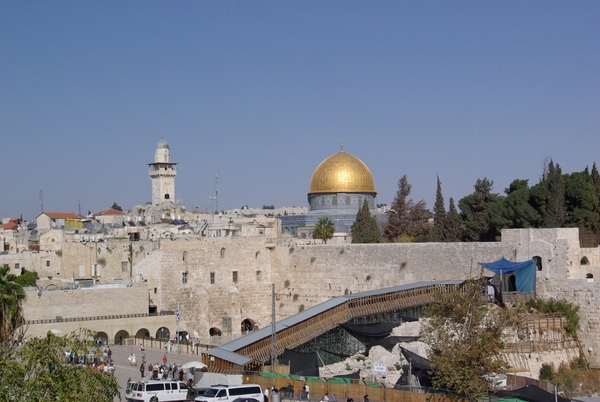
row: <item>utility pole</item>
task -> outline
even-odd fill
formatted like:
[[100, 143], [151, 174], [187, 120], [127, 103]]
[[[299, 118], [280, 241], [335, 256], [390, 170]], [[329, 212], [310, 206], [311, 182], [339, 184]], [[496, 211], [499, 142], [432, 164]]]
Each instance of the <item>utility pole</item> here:
[[217, 213], [219, 212], [218, 201], [218, 196], [219, 192], [218, 185], [219, 175], [218, 170], [218, 166], [215, 166], [215, 191], [216, 209]]
[[276, 323], [275, 304], [276, 300], [275, 289], [275, 285], [276, 284], [272, 283], [272, 303], [271, 310], [272, 308], [271, 327], [271, 372], [274, 372], [275, 367], [277, 359], [276, 336]]

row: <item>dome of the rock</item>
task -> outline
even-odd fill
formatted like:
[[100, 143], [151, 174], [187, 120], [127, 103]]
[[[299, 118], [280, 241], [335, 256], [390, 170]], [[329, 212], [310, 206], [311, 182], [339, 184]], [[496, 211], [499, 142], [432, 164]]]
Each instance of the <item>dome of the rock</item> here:
[[374, 179], [368, 167], [358, 158], [350, 154], [341, 151], [327, 158], [317, 167], [312, 176], [310, 184], [310, 190], [307, 194], [340, 193], [376, 193]]

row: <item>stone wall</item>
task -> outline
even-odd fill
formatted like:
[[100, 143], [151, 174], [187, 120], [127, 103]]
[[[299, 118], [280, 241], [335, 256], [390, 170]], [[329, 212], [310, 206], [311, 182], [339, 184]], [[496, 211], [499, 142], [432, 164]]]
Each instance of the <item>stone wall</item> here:
[[98, 317], [108, 315], [148, 314], [148, 291], [146, 285], [142, 283], [130, 286], [116, 285], [104, 287], [82, 288], [71, 290], [55, 290], [45, 289], [40, 292], [34, 288], [27, 288], [26, 292], [27, 296], [26, 302], [23, 306], [23, 314], [26, 321], [54, 319], [58, 316], [63, 319], [72, 318]]
[[[536, 258], [540, 261], [536, 275], [536, 293], [538, 297], [565, 299], [580, 306], [582, 329], [580, 335], [589, 358], [595, 366], [600, 366], [600, 314], [596, 297], [600, 290], [593, 278], [585, 278], [590, 274], [596, 276], [600, 263], [598, 248], [579, 248], [578, 229], [512, 229], [502, 231], [502, 242], [478, 243], [448, 243], [358, 244], [336, 243], [323, 244], [319, 241], [288, 238], [244, 237], [204, 238], [193, 237], [170, 240], [130, 242], [126, 240], [108, 240], [94, 245], [71, 242], [63, 243], [60, 257], [54, 252], [26, 253], [0, 256], [0, 264], [9, 259], [26, 263], [26, 268], [37, 267], [44, 274], [59, 275], [64, 278], [78, 277], [78, 264], [90, 264], [102, 257], [107, 261], [101, 277], [102, 282], [125, 278], [121, 263], [133, 257], [132, 278], [147, 285], [144, 301], [146, 312], [149, 304], [161, 311], [181, 311], [181, 329], [206, 336], [212, 327], [220, 330], [225, 334], [242, 333], [242, 324], [246, 319], [260, 328], [269, 324], [271, 319], [271, 283], [275, 284], [276, 301], [275, 310], [278, 320], [337, 296], [422, 281], [472, 278], [481, 274], [480, 262], [492, 262], [502, 257], [519, 261]], [[33, 304], [30, 308], [40, 310], [39, 315], [61, 315], [65, 309], [80, 315], [87, 315], [86, 307], [77, 301], [65, 302], [69, 306]], [[127, 308], [116, 295], [108, 292], [96, 301], [99, 308], [115, 311]], [[581, 265], [582, 256], [587, 256], [591, 264]], [[51, 267], [44, 267], [46, 259], [51, 261]]]

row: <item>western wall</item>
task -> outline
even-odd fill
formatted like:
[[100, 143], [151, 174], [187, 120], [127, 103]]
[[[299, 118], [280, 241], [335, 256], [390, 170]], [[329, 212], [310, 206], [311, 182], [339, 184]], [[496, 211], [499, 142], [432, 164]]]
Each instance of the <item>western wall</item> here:
[[[600, 299], [600, 288], [595, 280], [600, 274], [600, 252], [598, 248], [579, 248], [578, 229], [503, 229], [501, 242], [479, 243], [417, 243], [353, 244], [340, 242], [323, 244], [320, 240], [257, 236], [197, 237], [187, 236], [151, 241], [106, 240], [90, 249], [90, 243], [66, 242], [59, 248], [62, 252], [59, 257], [54, 250], [3, 255], [0, 263], [19, 261], [41, 269], [43, 275], [52, 273], [63, 280], [78, 276], [78, 266], [90, 266], [90, 255], [106, 256], [106, 264], [98, 283], [131, 281], [137, 288], [93, 289], [93, 303], [73, 300], [72, 292], [52, 292], [51, 300], [48, 284], [43, 289], [43, 297], [28, 297], [24, 307], [26, 319], [33, 320], [43, 317], [96, 317], [120, 313], [134, 306], [135, 313], [146, 314], [152, 306], [158, 312], [175, 312], [179, 306], [181, 314], [180, 329], [206, 337], [212, 332], [219, 331], [226, 335], [240, 334], [250, 325], [261, 328], [271, 321], [271, 283], [275, 284], [275, 308], [277, 320], [289, 316], [336, 296], [428, 280], [464, 279], [478, 276], [481, 271], [479, 262], [491, 262], [503, 257], [515, 261], [537, 258], [539, 262], [536, 278], [537, 297], [565, 299], [580, 306], [581, 325], [580, 336], [585, 354], [595, 367], [600, 367]], [[132, 257], [136, 263], [130, 273], [122, 271], [122, 263]], [[177, 324], [172, 315], [165, 324], [173, 335]], [[126, 330], [130, 336], [145, 328], [142, 320], [137, 329]], [[116, 325], [113, 332], [107, 334], [110, 340], [121, 329]], [[121, 292], [129, 292], [126, 297], [116, 296]], [[45, 267], [47, 258], [51, 261], [51, 267]], [[95, 321], [88, 321], [92, 330]]]

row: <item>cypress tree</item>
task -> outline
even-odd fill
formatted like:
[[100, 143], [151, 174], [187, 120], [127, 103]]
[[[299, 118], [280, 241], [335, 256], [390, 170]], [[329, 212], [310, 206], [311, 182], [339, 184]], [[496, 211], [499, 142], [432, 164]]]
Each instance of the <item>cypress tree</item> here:
[[352, 228], [352, 243], [378, 243], [381, 241], [381, 237], [377, 223], [374, 217], [371, 216], [368, 204], [366, 197], [362, 205], [357, 214], [356, 220]]
[[543, 227], [548, 228], [559, 228], [563, 226], [566, 214], [565, 195], [565, 180], [562, 174], [561, 167], [557, 164], [555, 165], [552, 160], [549, 162], [547, 184], [549, 190], [547, 195], [545, 216], [543, 218]]
[[446, 219], [446, 213], [442, 191], [441, 186], [441, 182], [438, 175], [437, 180], [436, 200], [434, 206], [434, 222], [430, 237], [431, 237], [431, 241], [438, 242], [445, 241], [447, 236], [447, 232], [446, 227], [447, 224]]
[[463, 222], [455, 206], [454, 199], [450, 197], [449, 202], [449, 210], [447, 214], [446, 221], [446, 240], [452, 242], [457, 242], [461, 241], [464, 228]]

